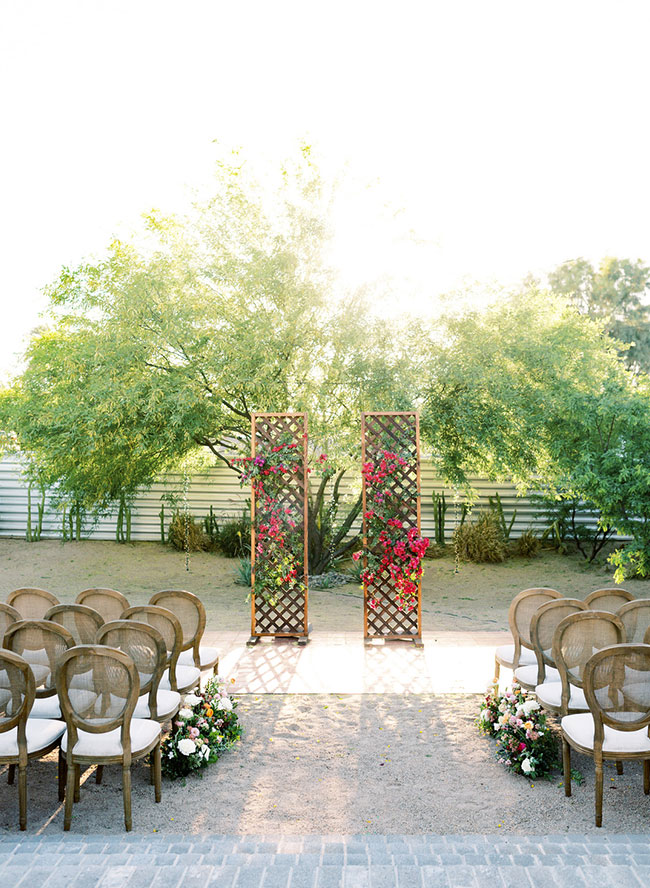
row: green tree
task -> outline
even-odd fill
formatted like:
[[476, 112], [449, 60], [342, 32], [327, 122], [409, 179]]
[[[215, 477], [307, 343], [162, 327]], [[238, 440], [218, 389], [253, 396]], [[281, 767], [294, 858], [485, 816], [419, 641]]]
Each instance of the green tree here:
[[620, 351], [630, 369], [646, 372], [650, 371], [650, 267], [639, 260], [635, 262], [627, 259], [605, 258], [597, 270], [588, 260], [578, 259], [566, 262], [549, 274], [549, 285], [554, 293], [568, 297], [577, 307], [579, 311], [602, 322], [605, 331], [621, 344]]
[[[314, 565], [323, 570], [348, 544], [344, 539], [360, 508], [360, 501], [338, 519], [340, 474], [351, 464], [358, 440], [358, 414], [361, 409], [398, 409], [409, 402], [408, 363], [402, 360], [414, 342], [396, 339], [385, 323], [372, 319], [360, 294], [331, 298], [336, 283], [323, 258], [328, 241], [323, 188], [307, 152], [293, 170], [284, 170], [275, 193], [259, 186], [239, 163], [220, 165], [214, 195], [181, 217], [146, 216], [144, 236], [130, 243], [114, 241], [101, 259], [64, 270], [49, 289], [50, 311], [48, 327], [34, 337], [28, 351], [26, 369], [0, 399], [4, 427], [16, 431], [22, 448], [36, 454], [42, 474], [64, 495], [96, 511], [111, 509], [200, 447], [232, 468], [232, 451], [250, 449], [250, 414], [261, 411], [309, 410], [311, 438], [328, 451], [336, 472], [312, 497], [314, 540], [321, 531], [326, 540], [314, 550]], [[323, 508], [328, 493], [335, 499], [335, 509]]]
[[486, 310], [448, 318], [442, 334], [439, 329], [429, 340], [431, 375], [426, 387], [421, 424], [424, 437], [432, 444], [443, 475], [457, 485], [469, 486], [468, 476], [474, 473], [494, 478], [512, 477], [523, 490], [545, 485], [568, 499], [576, 498], [593, 503], [600, 512], [602, 524], [634, 537], [633, 543], [613, 559], [619, 568], [617, 579], [634, 574], [645, 576], [650, 572], [650, 391], [647, 377], [634, 375], [624, 368], [615, 341], [603, 335], [601, 324], [578, 312], [562, 298], [533, 290], [503, 298]]

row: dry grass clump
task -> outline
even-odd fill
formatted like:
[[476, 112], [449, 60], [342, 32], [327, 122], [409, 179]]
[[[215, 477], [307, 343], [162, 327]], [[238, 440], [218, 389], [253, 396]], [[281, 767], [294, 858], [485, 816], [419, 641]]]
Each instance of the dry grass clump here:
[[498, 518], [494, 512], [482, 512], [475, 522], [467, 522], [458, 528], [454, 534], [454, 541], [460, 560], [478, 563], [497, 563], [505, 561], [507, 557], [507, 548], [502, 528]]
[[[176, 512], [169, 526], [168, 538], [171, 545], [175, 548], [182, 551], [186, 551], [186, 547], [190, 551], [199, 551], [205, 549], [206, 545], [209, 541], [200, 524], [196, 524], [196, 518], [192, 515], [186, 515], [180, 512]], [[187, 539], [188, 546], [186, 546], [186, 533]]]
[[521, 557], [530, 558], [538, 556], [541, 546], [541, 540], [536, 536], [532, 530], [527, 530], [516, 540], [515, 547], [515, 553]]

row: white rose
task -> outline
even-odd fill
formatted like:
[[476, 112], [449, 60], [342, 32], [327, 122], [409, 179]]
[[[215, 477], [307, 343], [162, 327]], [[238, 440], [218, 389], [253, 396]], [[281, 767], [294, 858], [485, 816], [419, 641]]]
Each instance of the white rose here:
[[187, 694], [184, 699], [184, 705], [191, 707], [195, 706], [201, 702], [201, 698], [194, 694]]
[[490, 715], [489, 710], [485, 709], [483, 710], [482, 710], [480, 715], [480, 719], [482, 722], [486, 722], [490, 720]]
[[186, 756], [190, 755], [196, 751], [196, 744], [192, 739], [188, 738], [183, 738], [178, 744], [178, 748], [181, 753]]
[[178, 717], [182, 719], [187, 719], [192, 718], [194, 714], [191, 709], [185, 708], [181, 708], [178, 713]]
[[219, 710], [229, 711], [233, 709], [233, 705], [231, 700], [226, 697], [220, 699], [215, 707]]
[[208, 758], [210, 754], [210, 750], [209, 746], [206, 745], [202, 748], [201, 753], [203, 757], [204, 758]]
[[523, 705], [523, 710], [527, 716], [531, 714], [531, 712], [541, 709], [540, 704], [535, 700], [530, 699], [526, 701]]
[[521, 764], [522, 771], [526, 774], [530, 773], [534, 769], [529, 759], [525, 758]]

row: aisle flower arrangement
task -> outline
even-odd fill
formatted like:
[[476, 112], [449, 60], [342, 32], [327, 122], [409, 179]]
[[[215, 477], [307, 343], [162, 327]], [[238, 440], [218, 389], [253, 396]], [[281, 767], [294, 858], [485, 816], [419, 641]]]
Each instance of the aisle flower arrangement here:
[[497, 743], [496, 758], [514, 773], [523, 775], [531, 779], [548, 778], [558, 763], [558, 741], [536, 697], [525, 691], [514, 681], [512, 687], [499, 692], [498, 683], [489, 688], [480, 706], [477, 725], [481, 733], [495, 738]]
[[[375, 579], [386, 574], [390, 577], [394, 591], [394, 600], [399, 610], [409, 612], [417, 606], [419, 584], [423, 573], [422, 562], [430, 540], [419, 535], [417, 528], [408, 525], [401, 518], [401, 496], [397, 496], [391, 489], [391, 481], [396, 474], [408, 476], [403, 470], [409, 465], [404, 457], [390, 450], [383, 450], [376, 460], [367, 460], [361, 468], [366, 487], [366, 510], [364, 514], [367, 540], [363, 549], [353, 554], [353, 560], [365, 559], [361, 579], [364, 584], [372, 585]], [[379, 602], [375, 597], [369, 600], [370, 608], [376, 608]]]
[[242, 466], [240, 485], [251, 483], [255, 497], [255, 594], [272, 606], [277, 605], [284, 584], [304, 589], [301, 573], [302, 560], [296, 553], [302, 554], [302, 517], [283, 501], [283, 491], [287, 476], [301, 471], [303, 462], [302, 444], [288, 440], [271, 446], [260, 445], [255, 456], [238, 458], [234, 461]]
[[236, 700], [231, 697], [219, 676], [209, 680], [201, 692], [187, 694], [183, 699], [183, 705], [174, 720], [172, 730], [162, 742], [162, 774], [173, 779], [187, 776], [218, 760], [222, 752], [231, 746], [241, 737], [242, 731], [238, 721]]

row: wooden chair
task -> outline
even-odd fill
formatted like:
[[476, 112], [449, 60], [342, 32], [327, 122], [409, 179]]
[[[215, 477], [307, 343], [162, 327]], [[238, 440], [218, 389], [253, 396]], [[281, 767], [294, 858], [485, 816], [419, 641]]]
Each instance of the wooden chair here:
[[508, 620], [514, 644], [499, 646], [495, 653], [495, 667], [494, 682], [498, 683], [501, 665], [514, 671], [520, 666], [529, 665], [535, 666], [537, 661], [530, 638], [530, 624], [533, 615], [538, 608], [550, 600], [562, 598], [562, 594], [555, 590], [546, 588], [531, 588], [517, 594], [509, 607]]
[[[0, 650], [0, 763], [9, 765], [10, 783], [13, 783], [15, 768], [18, 767], [19, 811], [19, 830], [25, 830], [27, 821], [27, 766], [30, 759], [39, 758], [49, 753], [58, 746], [66, 725], [59, 720], [33, 719], [29, 717], [35, 696], [35, 683], [33, 673], [28, 663], [21, 657], [7, 650]], [[59, 762], [59, 778], [62, 772], [60, 757]]]
[[20, 656], [29, 664], [35, 679], [35, 699], [30, 714], [31, 718], [58, 719], [62, 717], [54, 681], [54, 674], [58, 660], [68, 649], [74, 646], [74, 639], [67, 629], [54, 622], [42, 620], [24, 620], [13, 623], [5, 634], [4, 644], [7, 649]]
[[83, 605], [71, 604], [56, 605], [45, 613], [44, 619], [65, 627], [73, 637], [76, 644], [91, 644], [95, 642], [97, 632], [104, 623], [102, 616], [92, 608]]
[[585, 667], [594, 652], [611, 645], [625, 642], [625, 632], [623, 624], [617, 616], [606, 612], [600, 612], [587, 609], [565, 617], [558, 625], [553, 637], [552, 655], [560, 676], [560, 682], [548, 682], [538, 686], [535, 691], [539, 702], [546, 710], [565, 716], [571, 712], [586, 712], [589, 707], [583, 690], [583, 675]]
[[0, 602], [0, 647], [2, 644], [2, 640], [7, 629], [13, 623], [23, 619], [19, 611], [6, 603]]
[[152, 720], [132, 718], [140, 689], [137, 669], [132, 659], [122, 651], [98, 645], [81, 645], [67, 651], [60, 660], [56, 672], [56, 684], [67, 729], [60, 743], [65, 758], [67, 774], [64, 819], [64, 830], [70, 830], [73, 801], [79, 798], [80, 769], [82, 765], [103, 765], [117, 763], [122, 765], [122, 777], [125, 830], [130, 831], [132, 827], [131, 794], [131, 761], [152, 753], [155, 800], [159, 803], [161, 796], [160, 724]]
[[585, 603], [591, 610], [605, 611], [613, 613], [617, 613], [621, 606], [627, 602], [634, 600], [634, 596], [625, 589], [613, 587], [596, 590], [587, 595], [585, 599]]
[[182, 644], [183, 635], [180, 622], [172, 612], [165, 608], [152, 605], [129, 607], [122, 616], [124, 620], [133, 620], [151, 625], [162, 635], [167, 651], [167, 657], [166, 668], [160, 681], [159, 687], [164, 690], [176, 691], [182, 694], [194, 689], [200, 682], [200, 670], [193, 666], [178, 666], [178, 659]]
[[521, 666], [515, 670], [514, 677], [521, 686], [528, 690], [534, 690], [537, 686], [547, 682], [560, 681], [560, 676], [555, 666], [552, 654], [552, 645], [554, 633], [558, 625], [567, 615], [588, 609], [582, 600], [561, 598], [551, 600], [539, 607], [531, 619], [530, 636], [537, 660], [537, 666]]
[[650, 599], [636, 599], [627, 602], [617, 611], [617, 615], [621, 620], [625, 627], [627, 643], [643, 643], [647, 632], [650, 627]]
[[47, 610], [61, 602], [51, 592], [37, 588], [26, 587], [12, 591], [7, 598], [7, 603], [18, 611], [24, 620], [42, 620]]
[[160, 681], [167, 664], [167, 648], [160, 632], [149, 624], [132, 620], [119, 620], [104, 624], [97, 633], [97, 643], [121, 650], [132, 658], [138, 672], [140, 684], [140, 691], [134, 712], [134, 718], [152, 719], [161, 723], [173, 719], [181, 705], [181, 696], [177, 691], [159, 689]]
[[183, 590], [165, 590], [154, 594], [150, 600], [151, 605], [162, 606], [173, 612], [181, 623], [183, 634], [183, 642], [178, 661], [179, 665], [195, 666], [202, 671], [212, 670], [214, 675], [218, 672], [219, 656], [219, 650], [213, 647], [204, 646], [200, 643], [206, 627], [206, 610], [200, 598], [193, 593]]
[[[650, 701], [646, 692], [650, 686], [650, 644], [621, 644], [604, 648], [593, 655], [584, 667], [584, 688], [589, 708], [587, 713], [567, 715], [562, 718], [564, 784], [566, 797], [571, 795], [571, 748], [594, 758], [596, 775], [595, 796], [595, 825], [602, 827], [603, 779], [603, 761], [607, 759], [618, 761], [631, 760], [643, 760], [644, 794], [650, 794]], [[638, 689], [645, 690], [645, 701], [639, 701]]]
[[121, 619], [122, 613], [131, 606], [126, 597], [121, 593], [115, 590], [103, 588], [91, 588], [83, 591], [77, 596], [76, 603], [82, 605], [90, 607], [97, 611], [102, 617], [104, 622], [108, 622]]

